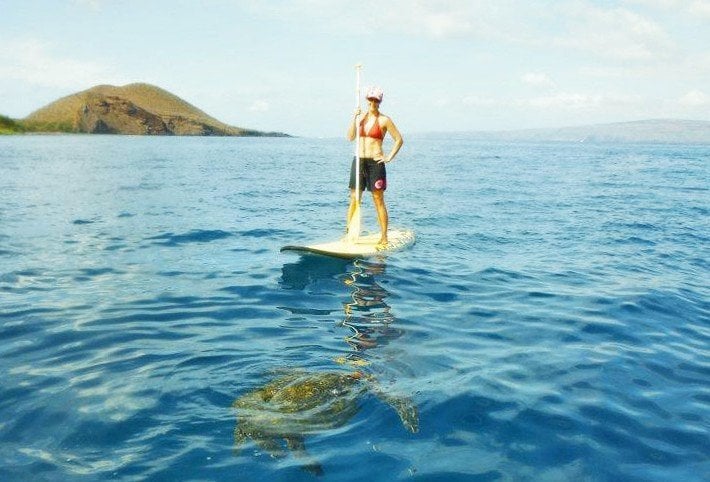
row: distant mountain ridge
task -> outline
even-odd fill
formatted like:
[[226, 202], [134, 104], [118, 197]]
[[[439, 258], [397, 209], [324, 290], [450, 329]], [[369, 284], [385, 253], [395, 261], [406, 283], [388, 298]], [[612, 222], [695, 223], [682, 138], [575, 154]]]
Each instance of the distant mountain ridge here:
[[636, 142], [659, 143], [710, 144], [710, 121], [681, 120], [665, 119], [646, 120], [556, 128], [501, 131], [478, 131], [462, 133], [468, 137], [493, 140], [528, 141], [604, 142], [615, 142], [632, 143]]
[[26, 130], [37, 132], [65, 132], [111, 134], [152, 135], [229, 136], [287, 136], [282, 133], [264, 132], [227, 125], [209, 115], [177, 96], [156, 86], [144, 83], [135, 83], [123, 86], [101, 85], [61, 98], [34, 112], [18, 123]]

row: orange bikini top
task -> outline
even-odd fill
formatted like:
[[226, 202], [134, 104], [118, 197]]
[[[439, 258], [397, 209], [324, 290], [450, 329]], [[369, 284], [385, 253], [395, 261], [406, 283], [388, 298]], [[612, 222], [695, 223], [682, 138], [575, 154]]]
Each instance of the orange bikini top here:
[[384, 136], [378, 120], [379, 116], [375, 116], [375, 121], [366, 134], [365, 129], [365, 123], [369, 116], [369, 114], [367, 114], [360, 123], [360, 130], [359, 135], [362, 137], [366, 137], [378, 139], [383, 140]]

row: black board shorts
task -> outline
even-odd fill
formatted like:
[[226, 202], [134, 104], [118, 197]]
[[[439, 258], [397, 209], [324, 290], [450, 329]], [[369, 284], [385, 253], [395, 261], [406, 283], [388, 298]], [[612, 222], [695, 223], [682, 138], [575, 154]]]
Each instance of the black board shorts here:
[[[385, 163], [381, 163], [371, 158], [360, 158], [360, 189], [364, 190], [366, 187], [368, 191], [385, 190], [387, 185]], [[349, 188], [354, 190], [356, 186], [355, 173], [357, 160], [354, 156], [351, 167]]]

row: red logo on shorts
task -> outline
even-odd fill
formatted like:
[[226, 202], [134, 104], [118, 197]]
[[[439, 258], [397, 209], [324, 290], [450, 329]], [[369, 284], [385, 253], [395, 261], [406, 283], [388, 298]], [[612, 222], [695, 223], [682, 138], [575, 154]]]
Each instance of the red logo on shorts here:
[[375, 183], [374, 188], [380, 190], [378, 189], [383, 189], [385, 186], [385, 181], [382, 179], [378, 179]]

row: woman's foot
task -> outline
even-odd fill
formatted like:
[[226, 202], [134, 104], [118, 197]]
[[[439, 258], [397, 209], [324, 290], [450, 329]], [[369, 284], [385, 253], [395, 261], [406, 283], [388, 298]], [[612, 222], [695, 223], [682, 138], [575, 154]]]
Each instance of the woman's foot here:
[[382, 250], [387, 249], [388, 245], [389, 244], [387, 239], [385, 237], [384, 239], [380, 239], [380, 240], [376, 245], [376, 249], [378, 250]]

